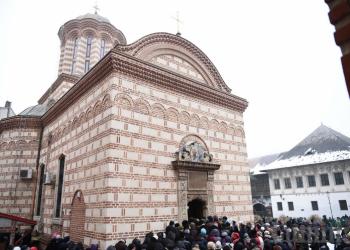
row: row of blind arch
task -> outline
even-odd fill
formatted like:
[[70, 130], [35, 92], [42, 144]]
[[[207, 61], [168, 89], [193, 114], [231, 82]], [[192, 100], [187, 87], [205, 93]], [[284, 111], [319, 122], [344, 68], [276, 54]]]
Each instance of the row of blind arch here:
[[76, 116], [65, 124], [56, 129], [52, 133], [52, 138], [56, 139], [81, 125], [81, 124], [90, 120], [101, 113], [105, 110], [113, 105], [115, 105], [120, 108], [146, 115], [155, 117], [173, 122], [204, 129], [208, 129], [239, 137], [244, 137], [244, 130], [239, 126], [229, 125], [225, 122], [219, 122], [218, 120], [214, 119], [209, 120], [206, 116], [200, 116], [196, 114], [190, 114], [186, 111], [179, 111], [172, 107], [166, 109], [162, 104], [158, 103], [151, 104], [143, 99], [139, 99], [133, 100], [129, 95], [123, 94], [117, 94], [113, 101], [111, 100], [110, 95], [106, 94], [102, 99], [97, 101], [83, 112]]

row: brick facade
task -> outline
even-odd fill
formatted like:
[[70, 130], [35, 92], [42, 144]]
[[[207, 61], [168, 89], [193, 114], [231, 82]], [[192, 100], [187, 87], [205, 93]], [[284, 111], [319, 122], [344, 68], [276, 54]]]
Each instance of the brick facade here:
[[[78, 81], [40, 118], [43, 128], [38, 165], [45, 166], [45, 174], [52, 177], [53, 182], [48, 185], [37, 183], [37, 190], [42, 190], [40, 213], [35, 218], [44, 234], [48, 236], [55, 232], [80, 240], [85, 244], [97, 243], [103, 248], [121, 239], [142, 238], [147, 232], [164, 230], [169, 220], [181, 220], [187, 216], [187, 203], [198, 198], [205, 202], [205, 213], [231, 217], [237, 220], [252, 221], [252, 205], [243, 118], [243, 113], [247, 105], [246, 100], [233, 95], [210, 60], [195, 46], [181, 37], [163, 33], [157, 33], [145, 37], [130, 45], [116, 46], [92, 69]], [[213, 155], [213, 164], [203, 164], [203, 170], [188, 165], [180, 170], [173, 163], [176, 159], [176, 153], [185, 141], [199, 141]], [[63, 161], [64, 167], [61, 210], [59, 205], [60, 170]], [[41, 99], [43, 103], [48, 100], [50, 95], [46, 93]], [[162, 58], [166, 65], [162, 66], [157, 58]], [[37, 198], [34, 207], [39, 208]], [[64, 90], [63, 84], [57, 91]], [[203, 179], [204, 185], [199, 184]]]

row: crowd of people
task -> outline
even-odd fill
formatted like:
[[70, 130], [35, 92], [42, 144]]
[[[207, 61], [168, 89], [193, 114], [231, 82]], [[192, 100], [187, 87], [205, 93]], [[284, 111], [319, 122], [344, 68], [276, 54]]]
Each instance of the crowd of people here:
[[[108, 246], [106, 250], [220, 250], [326, 250], [344, 250], [350, 250], [350, 217], [345, 216], [342, 220], [342, 227], [338, 231], [334, 231], [332, 221], [326, 218], [316, 221], [303, 218], [295, 219], [290, 219], [283, 221], [275, 219], [267, 221], [261, 220], [253, 224], [233, 221], [228, 220], [227, 217], [208, 216], [207, 219], [193, 219], [182, 221], [182, 224], [171, 221], [164, 232], [153, 233], [149, 232], [142, 240], [135, 238], [132, 242], [127, 244], [125, 240], [120, 240], [114, 245]], [[41, 247], [37, 238], [30, 239], [26, 233], [20, 241], [15, 242], [15, 247], [8, 246], [2, 238], [0, 245], [0, 250], [4, 249], [11, 250], [39, 250], [43, 249], [50, 250], [98, 250], [99, 246], [94, 244], [87, 248], [80, 242], [76, 243], [72, 242], [68, 236], [63, 238], [59, 235], [55, 234], [45, 249]]]

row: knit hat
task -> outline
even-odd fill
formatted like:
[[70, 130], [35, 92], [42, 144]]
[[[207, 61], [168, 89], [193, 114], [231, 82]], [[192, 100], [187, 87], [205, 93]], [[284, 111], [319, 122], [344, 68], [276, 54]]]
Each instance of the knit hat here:
[[200, 232], [200, 236], [205, 237], [207, 233], [206, 229], [204, 228], [202, 228]]
[[222, 246], [220, 241], [217, 241], [215, 244], [215, 249], [220, 250], [218, 249], [222, 249]]

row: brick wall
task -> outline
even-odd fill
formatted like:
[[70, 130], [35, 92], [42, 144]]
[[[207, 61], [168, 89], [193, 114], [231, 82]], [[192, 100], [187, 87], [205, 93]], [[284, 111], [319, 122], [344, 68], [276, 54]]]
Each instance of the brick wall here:
[[45, 233], [50, 234], [58, 228], [63, 231], [63, 235], [68, 235], [71, 231], [72, 204], [74, 193], [78, 190], [83, 190], [86, 209], [85, 216], [84, 242], [87, 246], [93, 242], [99, 242], [103, 248], [122, 238], [130, 239], [136, 237], [143, 237], [147, 232], [163, 230], [168, 221], [177, 218], [177, 173], [171, 165], [182, 138], [190, 134], [196, 134], [205, 141], [214, 157], [222, 166], [214, 175], [214, 206], [216, 215], [227, 215], [236, 219], [248, 221], [252, 219], [252, 211], [246, 152], [242, 114], [201, 101], [195, 100], [179, 94], [155, 88], [151, 85], [115, 74], [97, 85], [55, 120], [46, 126], [44, 132], [41, 159], [51, 173], [58, 173], [58, 159], [62, 153], [66, 156], [62, 213], [61, 218], [57, 219], [52, 216], [55, 206], [56, 186], [45, 186], [44, 210], [41, 216]]
[[[35, 129], [27, 128], [25, 122], [23, 121], [23, 128], [15, 128], [2, 131], [0, 135], [0, 212], [12, 214], [30, 219], [32, 219], [32, 209], [36, 179], [36, 163], [39, 144], [40, 129]], [[32, 170], [32, 178], [28, 179], [21, 179], [19, 175], [20, 170]]]

